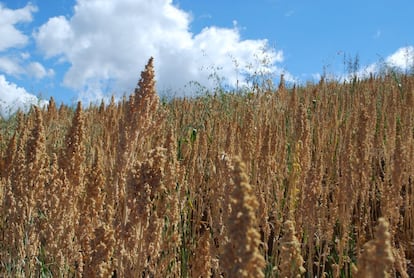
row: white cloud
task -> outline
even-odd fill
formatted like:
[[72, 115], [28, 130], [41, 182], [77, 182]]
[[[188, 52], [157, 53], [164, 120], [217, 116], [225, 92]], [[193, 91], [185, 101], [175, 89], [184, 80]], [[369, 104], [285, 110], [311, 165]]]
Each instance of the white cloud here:
[[23, 75], [27, 75], [36, 79], [41, 79], [47, 77], [54, 77], [54, 69], [45, 69], [43, 65], [38, 62], [33, 62], [27, 61], [26, 53], [22, 53], [19, 58], [11, 55], [7, 56], [0, 56], [0, 71], [8, 75], [16, 77], [20, 77]]
[[398, 68], [404, 71], [409, 69], [414, 66], [414, 47], [412, 46], [406, 46], [408, 47], [403, 47], [399, 49], [394, 53], [385, 59], [386, 62], [389, 66]]
[[26, 70], [28, 75], [35, 77], [37, 79], [41, 79], [45, 77], [51, 77], [55, 74], [54, 73], [53, 69], [50, 69], [46, 70], [43, 66], [43, 65], [38, 62], [32, 62], [29, 64], [28, 65]]
[[242, 40], [237, 26], [230, 28], [209, 27], [196, 34], [192, 34], [189, 30], [191, 15], [173, 5], [172, 0], [116, 0], [78, 0], [71, 18], [61, 16], [51, 18], [34, 33], [37, 45], [47, 57], [55, 57], [61, 61], [66, 61], [71, 65], [64, 78], [63, 84], [80, 92], [82, 96], [101, 96], [106, 94], [130, 92], [135, 85], [142, 69], [150, 56], [154, 56], [159, 90], [170, 89], [176, 90], [182, 88], [190, 81], [196, 81], [208, 86], [212, 86], [209, 76], [215, 71], [220, 76], [226, 77], [228, 82], [234, 84], [246, 74], [257, 72], [268, 72], [278, 70], [274, 63], [283, 61], [283, 53], [268, 48], [266, 40]]
[[364, 68], [366, 69], [361, 70], [358, 74], [359, 77], [363, 77], [363, 78], [367, 77], [371, 74], [375, 74], [379, 72], [380, 70], [379, 64], [378, 63], [374, 63], [369, 65]]
[[7, 81], [6, 75], [10, 76], [19, 77], [22, 75], [28, 75], [38, 79], [48, 76], [52, 76], [54, 74], [53, 70], [47, 70], [38, 62], [30, 62], [30, 54], [25, 50], [20, 52], [12, 49], [24, 47], [28, 44], [29, 37], [20, 30], [16, 28], [16, 25], [23, 22], [31, 22], [33, 13], [37, 11], [36, 7], [29, 3], [24, 8], [13, 10], [7, 8], [0, 2], [0, 54], [1, 52], [0, 61], [0, 75], [0, 116], [6, 118], [11, 114], [15, 113], [19, 109], [26, 111], [33, 105], [44, 105], [45, 101], [40, 101], [37, 97], [29, 93], [22, 87], [20, 87], [16, 84]]
[[312, 80], [317, 82], [321, 80], [322, 79], [322, 75], [319, 73], [313, 73], [310, 75], [312, 78]]
[[36, 7], [29, 3], [24, 8], [13, 10], [6, 8], [1, 2], [0, 5], [0, 51], [3, 51], [9, 48], [16, 47], [21, 47], [26, 45], [28, 41], [28, 37], [15, 27], [16, 24], [22, 22], [32, 22], [32, 13], [37, 11]]
[[37, 97], [27, 92], [25, 89], [7, 81], [5, 76], [0, 74], [0, 116], [7, 119], [10, 115], [16, 112], [20, 109], [27, 112], [31, 105], [38, 105], [42, 106], [48, 103], [44, 101], [40, 101]]
[[14, 50], [10, 51], [8, 50], [19, 47], [23, 47], [28, 43], [29, 37], [20, 30], [15, 27], [16, 24], [24, 22], [31, 22], [33, 19], [31, 14], [37, 11], [36, 7], [29, 3], [24, 8], [13, 10], [4, 7], [0, 1], [0, 52], [3, 52], [0, 58], [0, 72], [11, 76], [18, 77], [23, 74], [27, 74], [38, 79], [54, 74], [51, 70], [47, 70], [38, 62], [30, 62], [30, 54], [26, 51], [19, 52]]
[[[39, 48], [40, 48], [44, 51], [47, 58], [48, 58], [64, 53], [70, 52], [68, 43], [75, 44], [77, 39], [73, 37], [72, 30], [69, 22], [62, 16], [50, 18], [47, 23], [41, 26], [38, 31], [34, 35], [36, 39]], [[80, 43], [80, 41], [77, 42]]]
[[15, 57], [4, 57], [0, 56], [0, 72], [3, 72], [9, 75], [16, 76], [17, 76], [23, 73], [24, 71], [25, 70], [21, 67], [19, 59], [18, 59]]
[[[356, 74], [359, 78], [366, 78], [370, 76], [370, 74], [374, 74], [383, 73], [389, 71], [390, 69], [404, 72], [414, 67], [414, 46], [409, 46], [405, 47], [402, 47], [384, 59], [382, 61], [370, 64], [359, 70]], [[350, 76], [341, 76], [340, 79], [343, 80], [348, 80]]]
[[25, 60], [29, 59], [31, 55], [30, 54], [29, 52], [22, 52], [21, 51], [20, 56], [23, 60]]

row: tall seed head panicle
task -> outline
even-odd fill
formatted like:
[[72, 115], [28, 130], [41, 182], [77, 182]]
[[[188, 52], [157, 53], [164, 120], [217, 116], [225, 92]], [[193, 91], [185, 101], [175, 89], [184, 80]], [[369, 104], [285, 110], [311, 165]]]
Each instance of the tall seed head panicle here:
[[392, 250], [391, 243], [391, 235], [388, 230], [389, 230], [389, 223], [383, 218], [378, 219], [378, 224], [375, 231], [375, 239], [368, 242], [363, 246], [364, 250], [360, 256], [358, 260], [358, 269], [356, 272], [356, 277], [366, 277], [370, 278], [379, 277], [392, 277], [393, 264], [395, 260]]
[[287, 99], [288, 92], [286, 88], [285, 79], [284, 75], [282, 73], [280, 76], [279, 86], [277, 92], [279, 100], [285, 102]]
[[75, 114], [72, 120], [72, 124], [66, 138], [66, 151], [64, 156], [61, 162], [61, 167], [67, 171], [69, 177], [80, 177], [81, 165], [84, 159], [84, 147], [83, 143], [84, 135], [84, 117], [81, 102], [78, 102]]
[[95, 151], [96, 155], [93, 164], [87, 176], [86, 192], [82, 201], [82, 213], [80, 217], [79, 224], [82, 228], [82, 232], [80, 236], [80, 242], [83, 253], [83, 261], [85, 262], [85, 266], [84, 270], [86, 274], [90, 276], [99, 269], [101, 263], [97, 257], [104, 255], [102, 254], [97, 254], [96, 250], [102, 247], [99, 245], [102, 244], [103, 238], [95, 239], [98, 234], [104, 236], [99, 232], [97, 233], [96, 229], [102, 229], [103, 221], [101, 221], [104, 210], [111, 210], [108, 207], [104, 208], [104, 201], [105, 197], [102, 193], [105, 185], [105, 178], [101, 166], [101, 157], [97, 147]]
[[285, 83], [284, 74], [281, 74], [278, 88], [279, 90], [280, 91], [285, 90]]
[[166, 149], [159, 147], [156, 148], [148, 152], [148, 159], [144, 161], [141, 165], [140, 172], [140, 184], [143, 185], [148, 184], [151, 188], [152, 194], [157, 194], [161, 193], [165, 190], [165, 186], [163, 182], [165, 168], [163, 167], [165, 163], [166, 157], [165, 158]]
[[194, 264], [192, 267], [192, 277], [200, 277], [204, 278], [211, 277], [211, 267], [212, 269], [211, 258], [212, 260], [210, 249], [210, 233], [208, 230], [203, 233], [200, 236], [197, 243], [197, 247], [195, 253], [196, 256], [194, 260]]
[[[37, 106], [34, 106], [34, 126], [32, 130], [26, 146], [26, 158], [29, 168], [33, 168], [35, 167], [38, 169], [32, 169], [30, 170], [38, 171], [42, 168], [46, 166], [45, 164], [46, 160], [45, 132], [44, 130], [42, 114], [40, 110]], [[33, 174], [39, 174], [38, 173]]]
[[12, 184], [14, 184], [13, 188], [16, 192], [16, 196], [23, 196], [24, 187], [25, 187], [27, 183], [26, 166], [27, 162], [26, 161], [26, 154], [25, 150], [28, 134], [28, 128], [25, 127], [25, 122], [22, 114], [20, 113], [18, 114], [19, 128], [18, 126], [19, 132], [19, 137], [17, 143], [13, 160], [13, 165], [10, 166], [10, 175]]
[[154, 60], [152, 56], [145, 67], [145, 70], [141, 72], [141, 77], [138, 83], [138, 87], [135, 90], [135, 97], [134, 101], [136, 106], [135, 109], [144, 115], [146, 115], [151, 112], [156, 111], [159, 103], [159, 99], [156, 93], [155, 82], [155, 73], [153, 63]]
[[57, 118], [58, 114], [57, 106], [56, 105], [55, 101], [53, 97], [51, 97], [49, 101], [49, 103], [47, 107], [47, 112], [46, 117], [49, 122], [52, 120]]
[[138, 83], [138, 87], [135, 92], [136, 94], [147, 95], [145, 94], [150, 94], [155, 92], [155, 74], [153, 62], [154, 62], [154, 58], [150, 57], [148, 61], [144, 71], [141, 72], [141, 78]]
[[91, 261], [89, 265], [86, 269], [84, 275], [86, 277], [114, 277], [114, 274], [112, 270], [112, 265], [114, 260], [113, 256], [113, 252], [115, 248], [116, 242], [114, 235], [114, 230], [106, 223], [104, 223], [94, 230], [94, 238], [90, 243], [95, 247], [92, 251], [92, 257]]
[[289, 277], [300, 277], [306, 271], [303, 267], [304, 261], [300, 253], [301, 252], [300, 243], [297, 238], [295, 234], [295, 229], [294, 222], [287, 220], [283, 226], [283, 230], [284, 234], [281, 240], [280, 251], [280, 262], [279, 267], [280, 273], [280, 277], [286, 278]]
[[137, 139], [140, 139], [140, 144], [143, 144], [146, 138], [152, 138], [151, 133], [157, 124], [157, 120], [161, 119], [158, 107], [159, 105], [159, 98], [155, 89], [155, 74], [153, 64], [153, 58], [150, 58], [146, 66], [144, 71], [141, 72], [141, 77], [136, 88], [134, 94], [130, 96], [128, 101], [124, 102], [125, 109], [122, 123], [120, 127], [120, 132], [119, 155], [117, 163], [121, 177], [125, 168], [130, 162], [132, 158], [132, 149], [137, 147]]
[[[33, 126], [26, 144], [26, 170], [25, 174], [27, 177], [27, 184], [25, 188], [28, 200], [25, 204], [29, 207], [28, 211], [33, 212], [40, 209], [43, 205], [42, 199], [43, 199], [45, 192], [44, 186], [47, 179], [47, 168], [49, 161], [46, 151], [46, 141], [42, 115], [41, 111], [38, 107], [34, 106], [33, 114], [31, 116], [33, 122]], [[34, 222], [37, 226], [40, 223], [45, 224], [42, 218], [35, 218]], [[31, 230], [32, 238], [38, 237], [38, 231]], [[34, 249], [36, 247], [30, 246]], [[33, 250], [35, 253], [37, 250]]]
[[3, 177], [9, 177], [10, 173], [12, 169], [15, 157], [15, 154], [17, 146], [17, 136], [16, 132], [15, 132], [9, 142], [5, 153], [5, 162], [7, 162], [2, 170], [1, 175]]
[[257, 229], [257, 221], [255, 212], [258, 208], [258, 202], [251, 186], [248, 181], [248, 177], [245, 172], [245, 165], [239, 158], [235, 158], [235, 164], [233, 172], [234, 188], [231, 194], [231, 201], [232, 210], [228, 218], [227, 222], [229, 241], [225, 248], [223, 257], [224, 267], [229, 277], [264, 277], [263, 269], [265, 265], [265, 260], [259, 250], [260, 240], [260, 236]]

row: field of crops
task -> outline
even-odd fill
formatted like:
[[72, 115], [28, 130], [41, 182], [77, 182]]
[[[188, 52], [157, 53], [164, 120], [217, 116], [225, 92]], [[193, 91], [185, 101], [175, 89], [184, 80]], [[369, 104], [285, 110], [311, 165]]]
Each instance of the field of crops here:
[[408, 277], [413, 275], [414, 241], [414, 77], [394, 74], [342, 83], [322, 80], [317, 84], [286, 88], [282, 80], [278, 87], [265, 86], [242, 93], [216, 93], [189, 99], [160, 100], [155, 90], [154, 72], [151, 59], [143, 72], [135, 92], [120, 102], [113, 101], [107, 105], [84, 107], [79, 103], [75, 109], [52, 102], [44, 109], [33, 107], [31, 111], [0, 122], [0, 277], [318, 277]]

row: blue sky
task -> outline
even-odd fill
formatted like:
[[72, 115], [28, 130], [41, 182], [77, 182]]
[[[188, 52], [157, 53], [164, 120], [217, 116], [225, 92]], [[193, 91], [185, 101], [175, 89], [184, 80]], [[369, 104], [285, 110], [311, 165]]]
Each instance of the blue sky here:
[[221, 26], [231, 27], [232, 20], [236, 20], [242, 29], [241, 32], [244, 38], [267, 38], [270, 44], [283, 51], [285, 57], [284, 66], [297, 77], [321, 71], [323, 66], [333, 65], [340, 66], [335, 70], [343, 70], [343, 55], [353, 56], [359, 55], [362, 64], [376, 63], [380, 57], [385, 58], [400, 48], [413, 45], [414, 41], [414, 18], [412, 14], [414, 10], [414, 1], [358, 1], [354, 0], [348, 1], [285, 1], [279, 0], [238, 1], [239, 5], [235, 6], [233, 1], [201, 1], [181, 0], [177, 3], [184, 9], [192, 12], [196, 16], [191, 28], [198, 31], [205, 26], [217, 24]]
[[316, 79], [324, 72], [339, 78], [345, 76], [344, 60], [358, 56], [360, 60], [359, 74], [378, 71], [380, 60], [404, 70], [413, 65], [414, 47], [413, 18], [414, 2], [409, 0], [387, 1], [324, 1], [242, 0], [238, 1], [220, 0], [116, 0], [60, 0], [48, 1], [0, 0], [0, 106], [0, 114], [4, 116], [9, 112], [39, 102], [39, 98], [49, 99], [52, 95], [58, 103], [70, 104], [78, 100], [86, 102], [127, 94], [134, 88], [140, 73], [149, 57], [155, 56], [158, 90], [164, 94], [189, 95], [194, 88], [188, 86], [190, 81], [195, 81], [206, 87], [214, 87], [216, 83], [210, 73], [223, 77], [223, 83], [249, 85], [250, 79], [245, 77], [258, 72], [271, 76], [279, 76], [282, 72], [291, 82], [304, 82]]

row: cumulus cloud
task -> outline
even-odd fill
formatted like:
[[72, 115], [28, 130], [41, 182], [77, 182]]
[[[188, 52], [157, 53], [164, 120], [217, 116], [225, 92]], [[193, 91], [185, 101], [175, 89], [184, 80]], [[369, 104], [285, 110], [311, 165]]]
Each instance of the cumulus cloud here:
[[22, 75], [26, 75], [32, 77], [36, 79], [41, 79], [47, 77], [54, 77], [54, 69], [46, 69], [41, 63], [34, 61], [35, 62], [28, 61], [24, 54], [18, 57], [12, 55], [4, 56], [0, 56], [0, 71], [8, 75], [15, 77], [21, 77]]
[[47, 58], [49, 58], [60, 54], [64, 54], [69, 55], [70, 49], [68, 44], [69, 42], [73, 44], [77, 43], [79, 48], [81, 46], [79, 41], [74, 37], [70, 24], [63, 15], [57, 17], [53, 17], [48, 20], [48, 22], [40, 27], [39, 31], [34, 34], [39, 48], [43, 50]]
[[6, 119], [12, 114], [18, 111], [19, 109], [23, 111], [28, 111], [31, 105], [36, 105], [43, 106], [48, 102], [39, 100], [37, 97], [29, 93], [23, 88], [17, 86], [17, 85], [7, 81], [5, 76], [0, 74], [0, 116]]
[[19, 60], [15, 57], [4, 57], [0, 56], [0, 72], [3, 72], [9, 75], [16, 76], [17, 76], [23, 73], [25, 71], [24, 70], [20, 64]]
[[30, 61], [30, 54], [27, 52], [20, 52], [14, 49], [25, 47], [28, 43], [29, 37], [20, 30], [16, 28], [16, 25], [23, 22], [32, 22], [32, 14], [37, 11], [36, 7], [29, 3], [23, 8], [14, 10], [6, 8], [3, 4], [0, 3], [0, 74], [0, 90], [0, 116], [6, 118], [11, 114], [15, 113], [19, 109], [26, 111], [32, 104], [45, 104], [36, 97], [29, 93], [22, 87], [8, 81], [7, 76], [19, 77], [26, 75], [39, 79], [49, 76], [53, 76], [54, 72], [50, 69], [46, 69], [38, 62]]
[[[380, 74], [388, 72], [390, 70], [395, 70], [401, 72], [406, 72], [414, 69], [414, 46], [405, 46], [407, 47], [402, 47], [398, 49], [393, 53], [378, 62], [373, 63], [366, 66], [355, 73], [357, 77], [362, 78], [366, 78], [370, 76], [370, 74]], [[345, 80], [351, 78], [348, 76], [343, 76], [339, 78]]]
[[198, 34], [191, 33], [189, 29], [191, 18], [190, 14], [173, 5], [172, 0], [119, 0], [115, 1], [89, 0], [78, 0], [74, 8], [74, 15], [69, 18], [61, 16], [51, 18], [34, 33], [38, 48], [49, 58], [54, 58], [69, 64], [69, 68], [64, 77], [63, 84], [78, 91], [84, 97], [94, 95], [98, 97], [116, 92], [122, 93], [129, 92], [135, 85], [140, 72], [151, 55], [155, 58], [158, 89], [165, 90], [180, 90], [191, 81], [196, 81], [208, 87], [213, 86], [214, 81], [210, 77], [212, 73], [225, 78], [228, 84], [244, 83], [247, 74], [276, 72], [278, 69], [275, 63], [283, 61], [283, 53], [268, 47], [266, 40], [245, 40], [241, 38], [238, 27], [224, 28], [213, 26], [204, 29]]
[[29, 38], [22, 32], [15, 27], [16, 24], [22, 22], [28, 22], [32, 21], [32, 13], [37, 11], [36, 7], [29, 3], [23, 8], [15, 10], [8, 9], [0, 2], [0, 38], [1, 36], [0, 45], [0, 51], [3, 51], [9, 48], [14, 47], [21, 47], [27, 44]]
[[30, 61], [30, 54], [26, 51], [19, 52], [14, 50], [9, 52], [10, 49], [20, 48], [26, 46], [30, 38], [20, 30], [16, 28], [16, 24], [27, 22], [31, 22], [33, 19], [33, 13], [37, 11], [37, 7], [29, 3], [23, 8], [13, 10], [6, 8], [0, 1], [0, 68], [0, 72], [15, 77], [19, 77], [24, 74], [28, 75], [37, 79], [40, 79], [49, 76], [53, 76], [54, 72], [50, 69], [45, 69], [44, 66], [37, 62]]
[[386, 58], [386, 62], [389, 66], [398, 68], [404, 71], [408, 70], [414, 66], [414, 47], [412, 46], [406, 46], [408, 47], [403, 47], [399, 49], [394, 53], [388, 57]]
[[50, 77], [54, 76], [54, 70], [52, 69], [45, 69], [43, 65], [38, 62], [32, 62], [28, 64], [27, 67], [26, 71], [28, 75], [32, 76], [37, 79], [41, 79], [45, 77]]
[[[25, 46], [28, 42], [29, 38], [21, 31], [17, 29], [15, 25], [22, 22], [28, 22], [32, 21], [32, 13], [38, 9], [36, 7], [29, 3], [24, 8], [13, 10], [6, 8], [0, 1], [0, 53], [1, 53], [11, 48], [21, 47]], [[0, 71], [10, 75], [16, 76], [23, 73], [24, 70], [20, 64], [19, 58], [7, 53], [0, 56]]]

